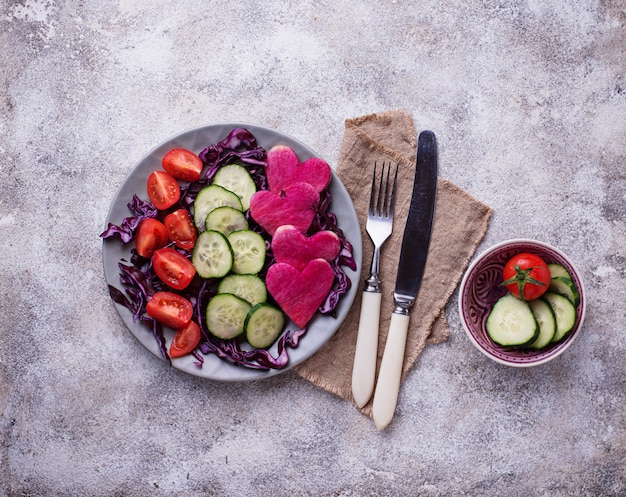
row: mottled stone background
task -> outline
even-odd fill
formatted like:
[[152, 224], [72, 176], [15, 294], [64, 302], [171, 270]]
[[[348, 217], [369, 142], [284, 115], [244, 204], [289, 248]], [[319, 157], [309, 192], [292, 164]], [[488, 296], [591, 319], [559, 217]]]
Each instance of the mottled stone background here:
[[[617, 496], [626, 494], [626, 232], [626, 3], [622, 0], [525, 0], [244, 1], [138, 0], [98, 1], [0, 0], [0, 374], [0, 495], [5, 496], [462, 496]], [[431, 128], [439, 138], [440, 174], [495, 210], [481, 249], [512, 237], [539, 238], [566, 251], [582, 271], [588, 290], [588, 311], [583, 333], [567, 353], [550, 364], [530, 370], [509, 369], [489, 361], [474, 349], [460, 328], [455, 295], [446, 308], [452, 336], [447, 343], [427, 348], [404, 384], [393, 424], [382, 433], [351, 405], [289, 372], [262, 382], [223, 384], [194, 378], [170, 368], [147, 352], [129, 333], [108, 297], [102, 269], [100, 234], [112, 199], [134, 164], [155, 145], [181, 131], [213, 122], [242, 121], [271, 127], [301, 139], [334, 165], [346, 118], [397, 108], [409, 109], [418, 129]]]

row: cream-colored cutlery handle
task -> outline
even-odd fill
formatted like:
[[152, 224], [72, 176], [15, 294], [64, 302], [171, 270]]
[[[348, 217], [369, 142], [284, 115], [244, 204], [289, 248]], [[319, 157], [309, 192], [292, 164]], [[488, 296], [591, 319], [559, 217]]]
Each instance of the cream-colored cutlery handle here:
[[409, 316], [393, 312], [391, 318], [390, 325], [377, 382], [374, 397], [372, 411], [374, 422], [378, 430], [382, 430], [392, 421], [397, 402], [403, 366], [409, 320]]
[[368, 402], [372, 394], [374, 387], [377, 358], [380, 310], [382, 297], [381, 293], [364, 291], [363, 294], [352, 376], [352, 393], [357, 406], [361, 408]]

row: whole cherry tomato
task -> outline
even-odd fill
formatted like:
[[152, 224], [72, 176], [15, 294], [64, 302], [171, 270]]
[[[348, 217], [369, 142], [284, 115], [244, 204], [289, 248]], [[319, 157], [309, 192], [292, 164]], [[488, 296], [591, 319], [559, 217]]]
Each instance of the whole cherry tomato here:
[[547, 291], [551, 281], [551, 277], [549, 269], [545, 261], [540, 257], [534, 254], [526, 253], [520, 253], [511, 258], [506, 264], [503, 270], [503, 284], [512, 294], [525, 301], [537, 299]]

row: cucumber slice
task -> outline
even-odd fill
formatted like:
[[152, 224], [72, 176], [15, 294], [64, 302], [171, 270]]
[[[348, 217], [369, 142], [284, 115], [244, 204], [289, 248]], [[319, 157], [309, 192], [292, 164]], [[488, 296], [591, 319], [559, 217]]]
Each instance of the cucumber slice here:
[[572, 279], [570, 274], [566, 268], [562, 264], [552, 263], [548, 265], [551, 276], [551, 278], [562, 277], [567, 278], [571, 280]]
[[253, 307], [249, 312], [246, 318], [244, 327], [246, 339], [251, 346], [257, 348], [266, 348], [272, 345], [276, 340], [282, 331], [285, 323], [284, 314], [278, 308], [266, 303], [260, 303]]
[[194, 223], [200, 232], [206, 230], [205, 222], [208, 214], [217, 207], [228, 206], [239, 210], [243, 210], [241, 202], [238, 196], [234, 193], [218, 185], [210, 185], [200, 190], [194, 202]]
[[205, 223], [206, 230], [215, 230], [227, 235], [234, 231], [245, 230], [249, 229], [248, 222], [243, 212], [230, 206], [222, 206], [214, 209], [207, 215]]
[[197, 239], [192, 254], [192, 262], [198, 275], [205, 279], [212, 278], [220, 278], [228, 274], [233, 266], [234, 256], [232, 249], [226, 237], [221, 233], [217, 231], [205, 231], [200, 234]]
[[240, 335], [244, 332], [244, 328], [246, 317], [252, 306], [247, 302], [232, 294], [217, 294], [209, 301], [206, 311], [206, 322], [209, 332], [221, 339], [231, 339]]
[[551, 282], [548, 291], [560, 294], [566, 297], [571, 301], [574, 306], [578, 306], [580, 299], [580, 295], [578, 290], [576, 286], [571, 279], [559, 276], [551, 279]]
[[507, 294], [499, 299], [494, 305], [487, 319], [486, 325], [486, 329], [489, 336], [495, 343], [507, 347], [524, 347], [534, 342], [539, 334], [539, 327], [536, 319], [528, 303], [510, 294]]
[[256, 186], [251, 176], [245, 168], [236, 164], [230, 164], [219, 169], [213, 179], [212, 184], [221, 186], [237, 195], [240, 199], [244, 211], [249, 209], [251, 196], [256, 192]]
[[554, 312], [556, 321], [556, 329], [555, 334], [552, 340], [553, 343], [561, 340], [567, 333], [573, 329], [576, 321], [576, 310], [573, 303], [566, 297], [557, 293], [551, 292], [546, 292], [542, 298], [546, 300], [551, 306]]
[[534, 349], [540, 349], [548, 345], [552, 340], [556, 331], [556, 320], [553, 309], [548, 302], [542, 299], [536, 299], [528, 302], [528, 303], [532, 310], [539, 326], [539, 334], [537, 339], [529, 346]]
[[233, 272], [239, 274], [258, 274], [264, 266], [266, 254], [266, 248], [265, 241], [261, 235], [255, 232], [248, 230], [243, 231], [236, 231], [229, 234], [227, 238], [232, 248], [234, 255], [234, 260], [232, 268]]
[[233, 294], [248, 301], [252, 306], [267, 301], [267, 290], [264, 281], [256, 275], [248, 274], [230, 274], [221, 280], [218, 286], [218, 293], [228, 293]]

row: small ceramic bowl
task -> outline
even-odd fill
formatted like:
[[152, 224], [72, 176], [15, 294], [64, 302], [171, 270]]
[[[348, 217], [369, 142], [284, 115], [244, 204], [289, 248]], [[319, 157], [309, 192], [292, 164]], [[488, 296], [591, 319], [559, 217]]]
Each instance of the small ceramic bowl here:
[[[485, 251], [472, 262], [462, 279], [459, 296], [459, 311], [463, 326], [472, 343], [485, 355], [498, 363], [515, 367], [528, 367], [543, 364], [559, 356], [570, 346], [580, 333], [586, 311], [586, 294], [580, 274], [566, 255], [556, 248], [540, 241], [525, 239], [515, 239], [499, 243]], [[577, 318], [574, 328], [560, 341], [539, 350], [506, 348], [496, 344], [490, 339], [486, 331], [486, 321], [493, 304], [508, 291], [501, 285], [503, 267], [512, 256], [522, 252], [533, 253], [543, 258], [546, 263], [558, 263], [567, 268], [580, 293], [580, 301], [577, 307]]]

